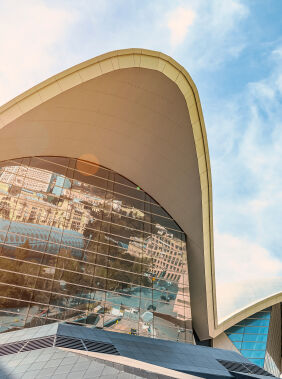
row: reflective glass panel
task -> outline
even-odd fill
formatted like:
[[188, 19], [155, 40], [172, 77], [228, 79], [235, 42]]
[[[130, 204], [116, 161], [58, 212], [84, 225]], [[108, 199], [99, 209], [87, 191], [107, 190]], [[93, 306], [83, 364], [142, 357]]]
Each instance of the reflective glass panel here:
[[229, 338], [238, 350], [246, 357], [251, 361], [256, 364], [262, 367], [264, 366], [264, 359], [266, 351], [267, 340], [269, 328], [269, 324], [271, 315], [271, 309], [269, 308], [265, 310], [257, 313], [239, 322], [238, 324], [231, 327], [225, 332]]
[[[163, 208], [137, 185], [109, 169], [84, 161], [63, 157], [34, 157], [0, 162], [0, 270], [1, 277], [0, 290], [0, 332], [58, 321], [66, 322], [130, 334], [192, 343], [192, 329], [186, 243], [185, 235], [176, 223]], [[266, 326], [267, 320], [262, 319], [255, 327]]]

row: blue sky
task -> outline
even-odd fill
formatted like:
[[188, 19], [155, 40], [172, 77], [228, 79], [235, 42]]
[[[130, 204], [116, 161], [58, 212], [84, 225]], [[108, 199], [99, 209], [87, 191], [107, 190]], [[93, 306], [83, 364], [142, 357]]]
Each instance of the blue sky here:
[[214, 205], [215, 254], [218, 309], [220, 318], [263, 297], [281, 291], [282, 287], [282, 56], [282, 2], [275, 0], [251, 0], [247, 1], [231, 0], [149, 0], [79, 0], [42, 0], [8, 1], [0, 0], [0, 104], [4, 103], [30, 87], [58, 72], [82, 61], [111, 50], [132, 47], [139, 47], [158, 50], [170, 55], [187, 69], [198, 87], [206, 124], [211, 159]]

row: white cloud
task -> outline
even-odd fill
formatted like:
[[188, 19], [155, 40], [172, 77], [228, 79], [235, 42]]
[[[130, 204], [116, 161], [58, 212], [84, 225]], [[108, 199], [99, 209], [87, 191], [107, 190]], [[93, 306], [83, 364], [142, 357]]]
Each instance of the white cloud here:
[[248, 37], [242, 31], [241, 24], [248, 15], [248, 8], [241, 0], [215, 0], [211, 2], [204, 0], [177, 0], [173, 2], [165, 0], [124, 2], [118, 0], [114, 2], [97, 2], [80, 2], [76, 9], [79, 14], [81, 21], [77, 30], [77, 35], [82, 36], [83, 31], [87, 31], [88, 35], [78, 49], [78, 55], [84, 59], [114, 49], [133, 47], [146, 48], [161, 51], [170, 55], [184, 64], [191, 74], [206, 69], [212, 70], [216, 69], [228, 59], [238, 57], [246, 45]]
[[280, 291], [282, 287], [282, 261], [278, 258], [273, 257], [269, 251], [255, 243], [249, 241], [243, 238], [239, 238], [228, 234], [221, 234], [216, 231], [215, 236], [216, 268], [216, 282], [218, 310], [219, 318], [222, 319], [234, 311], [246, 306], [255, 301]]
[[[281, 190], [282, 186], [282, 123], [281, 96], [279, 79], [282, 74], [282, 58], [274, 62], [272, 73], [266, 78], [256, 83], [249, 84], [247, 98], [248, 104], [251, 110], [247, 121], [247, 125], [241, 145], [240, 150], [240, 156], [248, 170], [251, 177], [256, 184], [256, 192], [248, 204], [253, 212], [254, 219], [260, 213], [260, 220], [264, 220], [268, 211], [276, 209], [272, 216], [282, 213], [282, 194]], [[262, 242], [265, 235], [269, 237], [275, 237], [276, 229], [271, 225], [264, 223], [263, 227], [259, 231], [258, 239]], [[261, 211], [265, 212], [263, 215]]]
[[178, 7], [169, 13], [167, 23], [169, 29], [171, 34], [170, 37], [170, 42], [173, 47], [175, 47], [183, 42], [187, 34], [189, 28], [193, 23], [196, 15], [193, 10], [182, 7]]
[[282, 114], [280, 84], [279, 78], [282, 74], [282, 55], [277, 54], [279, 47], [271, 57], [272, 71], [265, 78], [250, 84], [239, 94], [226, 101], [227, 106], [222, 106], [222, 112], [211, 119], [210, 130], [210, 146], [216, 146], [214, 151], [212, 165], [214, 191], [215, 197], [215, 218], [216, 228], [221, 231], [215, 234], [215, 256], [218, 308], [221, 318], [237, 309], [282, 290], [282, 254], [281, 250], [282, 240], [281, 229], [282, 199]]
[[262, 277], [262, 278], [256, 280], [248, 281], [234, 282], [226, 283], [222, 283], [217, 286], [217, 300], [218, 318], [219, 322], [221, 322], [232, 314], [237, 312], [270, 296], [281, 292], [282, 282], [282, 277], [274, 277], [270, 279], [266, 279]]
[[77, 2], [37, 0], [28, 0], [24, 2], [13, 0], [0, 4], [0, 47], [1, 51], [0, 70], [0, 103], [4, 102], [46, 78], [72, 65], [107, 51], [121, 48], [138, 47], [163, 51], [183, 62], [192, 74], [204, 68], [214, 69], [228, 57], [237, 56], [244, 47], [244, 39], [241, 33], [236, 33], [240, 28], [240, 21], [244, 19], [248, 13], [247, 7], [238, 0], [230, 0], [227, 7], [225, 0], [217, 0], [208, 3], [204, 0], [177, 1], [173, 3], [167, 0], [146, 1], [139, 3], [135, 1], [127, 3], [121, 1], [109, 2], [100, 0]]
[[247, 44], [246, 36], [241, 32], [241, 22], [246, 19], [249, 13], [247, 6], [238, 0], [231, 0], [227, 2], [224, 0], [217, 0], [209, 2], [202, 0], [189, 1], [190, 7], [197, 16], [194, 20], [193, 24], [183, 44], [183, 48], [187, 51], [187, 66], [192, 73], [204, 69], [215, 70], [222, 64], [228, 60], [238, 57]]
[[[0, 3], [0, 47], [1, 51], [0, 70], [0, 104], [53, 74], [82, 61], [104, 52], [120, 48], [137, 47], [159, 50], [171, 55], [183, 64], [192, 75], [198, 76], [202, 88], [210, 86], [215, 93], [217, 89], [213, 82], [214, 75], [206, 72], [220, 69], [239, 56], [246, 46], [250, 46], [245, 21], [251, 15], [245, 1], [237, 0], [196, 0], [178, 1], [160, 0], [139, 2], [107, 1], [102, 0], [77, 2], [64, 0], [58, 2], [43, 0], [10, 1]], [[264, 79], [251, 84], [240, 93], [227, 99], [218, 98], [218, 93], [212, 94], [209, 99], [213, 107], [205, 115], [212, 161], [215, 222], [220, 233], [215, 239], [216, 244], [215, 255], [218, 275], [217, 282], [219, 303], [226, 304], [224, 313], [232, 308], [232, 298], [236, 307], [241, 295], [247, 301], [258, 299], [261, 293], [269, 293], [281, 283], [279, 273], [272, 265], [281, 254], [282, 175], [282, 109], [281, 104], [282, 82], [282, 47], [278, 46], [272, 53], [273, 72]], [[254, 289], [250, 283], [259, 283], [258, 272], [268, 281], [263, 288], [257, 285], [261, 292]], [[220, 267], [225, 267], [229, 276], [227, 281]], [[239, 257], [240, 265], [234, 261], [231, 271], [227, 264], [232, 262]], [[256, 255], [265, 265], [265, 272], [263, 265], [255, 260]], [[235, 268], [240, 271], [234, 276]], [[250, 249], [251, 259], [247, 253]]]
[[38, 82], [46, 78], [58, 61], [61, 54], [59, 50], [59, 45], [65, 36], [68, 29], [72, 24], [76, 18], [75, 14], [69, 10], [54, 6], [50, 6], [40, 0], [31, 0], [23, 1], [12, 0], [0, 4], [0, 12], [1, 16], [0, 29], [0, 49], [1, 53], [0, 66], [0, 103], [2, 103]]
[[221, 234], [216, 231], [215, 236], [216, 266], [216, 280], [220, 282], [234, 282], [250, 280], [250, 281], [263, 278], [272, 278], [282, 274], [282, 261], [277, 258], [274, 258], [268, 250], [253, 242], [248, 241], [247, 239], [235, 237], [229, 234]]

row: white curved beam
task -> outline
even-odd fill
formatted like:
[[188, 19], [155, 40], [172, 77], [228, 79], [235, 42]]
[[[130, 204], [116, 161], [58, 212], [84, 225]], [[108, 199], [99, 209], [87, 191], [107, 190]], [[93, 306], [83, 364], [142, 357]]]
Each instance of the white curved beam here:
[[[124, 175], [140, 185], [170, 213], [186, 233], [189, 239], [189, 267], [192, 284], [191, 291], [192, 309], [195, 327], [200, 338], [207, 338], [216, 334], [217, 323], [214, 270], [211, 173], [206, 132], [198, 93], [195, 85], [186, 70], [171, 58], [159, 52], [140, 49], [128, 49], [108, 53], [77, 65], [43, 82], [4, 105], [0, 109], [0, 160], [33, 155], [65, 155], [79, 158], [84, 153], [90, 153], [88, 160], [97, 162], [97, 155], [100, 163]], [[130, 75], [130, 70], [135, 70], [135, 76], [148, 74], [150, 78], [145, 89], [139, 82], [138, 90], [127, 87], [126, 99], [122, 97], [120, 84], [119, 93], [114, 93], [113, 82], [117, 86], [121, 81], [126, 82], [124, 72]], [[131, 103], [127, 115], [123, 108], [125, 100]], [[90, 109], [89, 97], [96, 100]], [[166, 107], [163, 102], [162, 96], [166, 97]], [[104, 103], [99, 101], [106, 95]], [[141, 98], [135, 98], [142, 92]], [[107, 81], [106, 89], [102, 88]], [[121, 109], [116, 109], [119, 103]], [[159, 89], [163, 86], [163, 92]]]

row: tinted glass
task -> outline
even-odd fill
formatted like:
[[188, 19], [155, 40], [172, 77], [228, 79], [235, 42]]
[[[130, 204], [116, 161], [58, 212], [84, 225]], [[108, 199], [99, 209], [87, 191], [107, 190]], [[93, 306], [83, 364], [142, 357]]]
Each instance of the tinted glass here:
[[32, 157], [0, 163], [0, 242], [1, 254], [0, 323], [2, 331], [34, 326], [57, 321], [62, 321], [126, 333], [192, 343], [191, 316], [186, 244], [186, 236], [166, 211], [138, 186], [112, 171], [88, 162], [62, 157]]
[[264, 368], [264, 360], [266, 352], [267, 341], [269, 329], [269, 324], [271, 316], [271, 308], [261, 311], [241, 321], [237, 324], [226, 330], [226, 334], [240, 352], [252, 362]]

